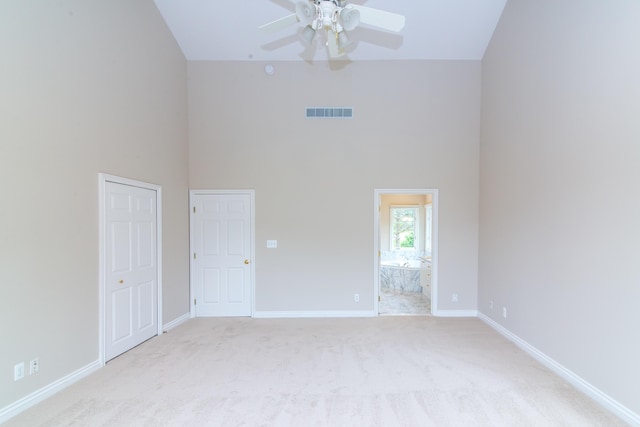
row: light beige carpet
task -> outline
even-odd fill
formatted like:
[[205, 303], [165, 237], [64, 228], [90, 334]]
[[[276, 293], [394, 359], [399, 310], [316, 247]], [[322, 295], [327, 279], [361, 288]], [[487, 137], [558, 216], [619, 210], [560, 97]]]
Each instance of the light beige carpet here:
[[445, 319], [426, 316], [345, 319], [274, 319], [224, 318], [194, 319], [114, 359], [104, 368], [9, 421], [7, 426], [402, 426], [615, 426], [625, 424], [545, 368], [477, 319]]

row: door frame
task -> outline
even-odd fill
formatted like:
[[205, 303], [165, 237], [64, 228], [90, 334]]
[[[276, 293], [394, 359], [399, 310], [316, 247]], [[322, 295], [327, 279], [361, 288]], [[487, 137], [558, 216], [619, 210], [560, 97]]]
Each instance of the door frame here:
[[106, 185], [108, 182], [151, 190], [156, 192], [156, 256], [157, 292], [157, 336], [162, 335], [163, 329], [163, 316], [162, 309], [163, 305], [162, 292], [162, 188], [158, 185], [117, 176], [104, 173], [98, 173], [99, 193], [99, 346], [98, 344], [100, 366], [104, 366], [106, 362], [106, 264], [106, 215], [105, 208]]
[[189, 283], [190, 293], [190, 318], [196, 318], [194, 301], [195, 293], [193, 277], [193, 273], [195, 269], [193, 255], [195, 253], [194, 240], [194, 232], [195, 222], [192, 218], [194, 205], [194, 200], [196, 196], [205, 195], [229, 195], [236, 194], [249, 195], [251, 204], [250, 221], [250, 243], [251, 247], [250, 254], [251, 259], [250, 268], [251, 275], [250, 286], [250, 317], [254, 317], [255, 309], [255, 219], [255, 190], [251, 189], [236, 190], [222, 189], [197, 189], [193, 190], [189, 190], [189, 214], [190, 218], [189, 235], [189, 245], [190, 251], [189, 255], [190, 265]]
[[437, 314], [438, 288], [438, 189], [408, 189], [375, 189], [374, 192], [374, 315], [379, 317], [380, 273], [380, 222], [381, 196], [389, 194], [404, 194], [431, 195], [432, 199], [432, 249], [431, 294], [431, 315]]

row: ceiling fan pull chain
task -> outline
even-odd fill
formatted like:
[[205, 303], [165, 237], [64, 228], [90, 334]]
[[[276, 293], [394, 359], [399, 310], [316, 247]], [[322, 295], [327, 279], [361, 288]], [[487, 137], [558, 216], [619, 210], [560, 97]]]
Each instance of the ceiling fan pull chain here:
[[339, 13], [338, 9], [334, 9], [334, 10], [331, 17], [331, 30], [335, 33], [336, 37], [336, 41], [337, 39], [337, 35], [339, 31], [338, 24]]

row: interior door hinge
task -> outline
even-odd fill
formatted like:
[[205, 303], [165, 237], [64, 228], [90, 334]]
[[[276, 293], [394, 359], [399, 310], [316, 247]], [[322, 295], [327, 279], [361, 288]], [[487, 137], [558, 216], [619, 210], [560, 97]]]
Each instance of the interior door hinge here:
[[196, 208], [197, 207], [193, 206], [193, 213], [196, 213]]
[[378, 300], [380, 303], [381, 299], [380, 294], [378, 297]]
[[196, 305], [196, 300], [194, 297], [194, 305]]
[[193, 258], [195, 261], [196, 257], [196, 253], [193, 254]]

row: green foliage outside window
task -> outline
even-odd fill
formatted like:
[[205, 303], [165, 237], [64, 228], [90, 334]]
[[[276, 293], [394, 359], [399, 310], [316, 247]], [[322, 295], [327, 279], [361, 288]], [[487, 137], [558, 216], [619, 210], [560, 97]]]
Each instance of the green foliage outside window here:
[[416, 229], [418, 213], [418, 207], [411, 207], [403, 206], [401, 207], [391, 207], [390, 213], [391, 244], [391, 250], [406, 249], [416, 249]]

